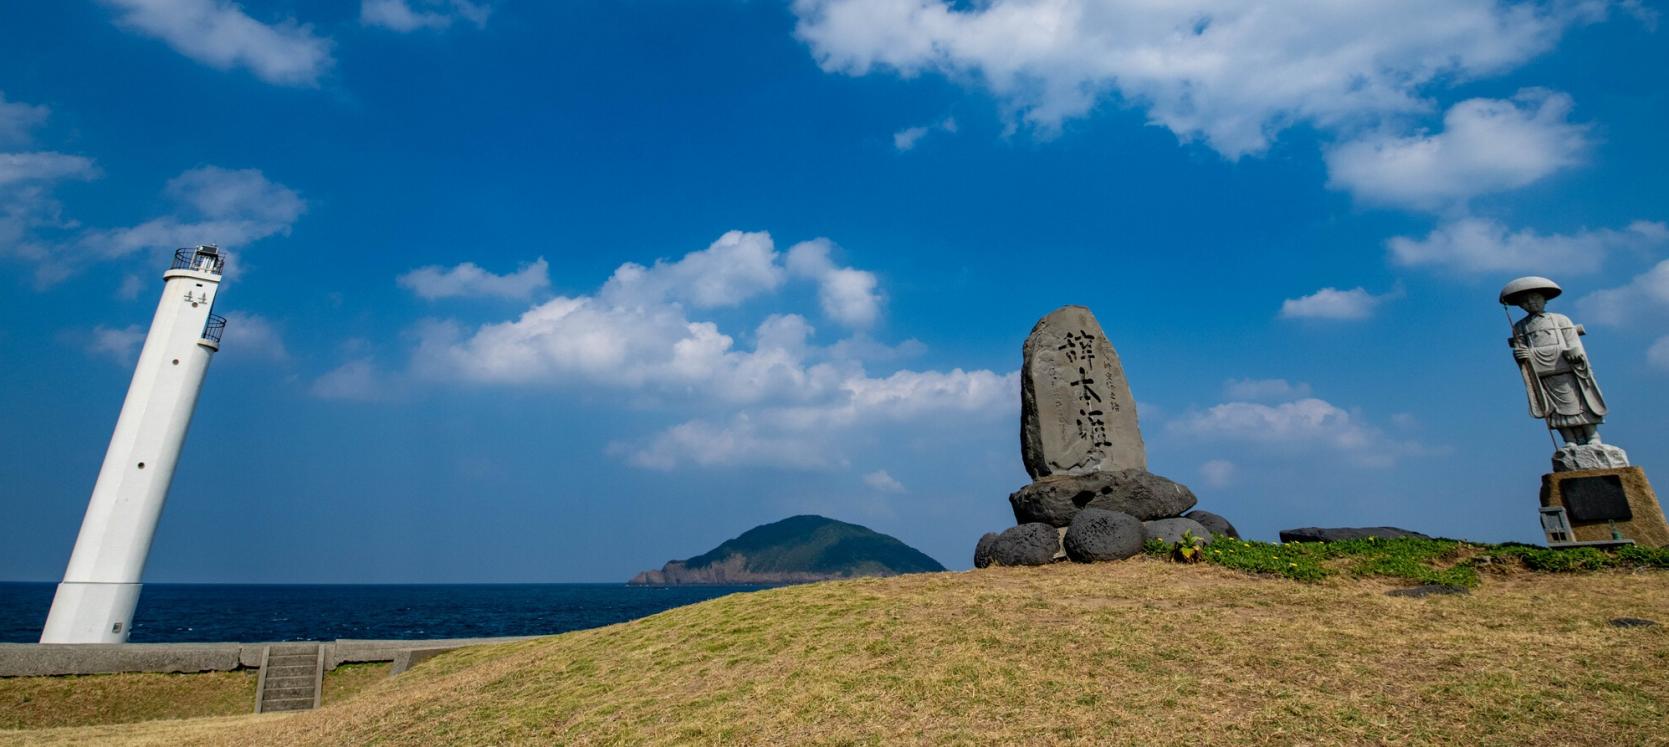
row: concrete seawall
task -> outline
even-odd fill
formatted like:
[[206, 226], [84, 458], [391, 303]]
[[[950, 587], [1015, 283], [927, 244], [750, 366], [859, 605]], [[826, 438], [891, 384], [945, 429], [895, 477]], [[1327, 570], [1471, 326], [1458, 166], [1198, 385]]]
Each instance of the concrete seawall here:
[[[0, 644], [0, 677], [77, 675], [137, 672], [185, 673], [259, 668], [265, 648], [273, 643], [25, 644]], [[392, 674], [399, 674], [412, 665], [443, 652], [463, 647], [525, 640], [534, 636], [517, 637], [410, 640], [372, 640], [342, 639], [322, 644], [325, 668], [332, 669], [345, 663], [393, 662]]]

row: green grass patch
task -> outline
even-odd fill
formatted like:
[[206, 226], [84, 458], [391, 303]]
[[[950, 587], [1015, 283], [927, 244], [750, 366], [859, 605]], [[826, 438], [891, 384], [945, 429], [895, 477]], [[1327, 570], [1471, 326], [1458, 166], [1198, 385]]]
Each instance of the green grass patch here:
[[[1397, 578], [1417, 583], [1471, 588], [1479, 583], [1478, 569], [1496, 563], [1539, 572], [1571, 572], [1641, 568], [1669, 569], [1669, 548], [1622, 547], [1613, 549], [1581, 548], [1556, 549], [1517, 544], [1491, 545], [1444, 539], [1401, 538], [1388, 540], [1371, 538], [1325, 543], [1271, 543], [1219, 537], [1198, 554], [1201, 561], [1258, 574], [1275, 575], [1309, 583], [1333, 576]], [[1176, 545], [1153, 539], [1144, 547], [1149, 556], [1173, 557]]]

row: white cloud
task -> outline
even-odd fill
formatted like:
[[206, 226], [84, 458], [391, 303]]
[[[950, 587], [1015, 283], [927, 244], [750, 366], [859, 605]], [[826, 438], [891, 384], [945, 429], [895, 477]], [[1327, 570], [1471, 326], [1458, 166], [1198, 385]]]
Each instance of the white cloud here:
[[284, 343], [282, 334], [277, 324], [260, 315], [247, 312], [228, 312], [224, 315], [227, 321], [218, 357], [275, 363], [288, 361], [291, 355]]
[[[52, 243], [41, 236], [42, 232], [55, 232], [77, 228], [75, 221], [65, 218], [62, 206], [52, 192], [59, 183], [70, 180], [92, 180], [100, 175], [92, 159], [81, 156], [48, 151], [0, 153], [0, 257], [11, 257], [34, 263], [37, 268], [37, 283], [44, 284], [63, 272], [68, 263], [54, 261]], [[0, 94], [0, 143], [29, 143], [31, 131], [44, 122], [49, 113], [47, 107], [7, 101]]]
[[1327, 151], [1326, 158], [1332, 188], [1348, 190], [1363, 202], [1427, 210], [1457, 206], [1476, 196], [1525, 186], [1581, 161], [1588, 147], [1588, 125], [1567, 122], [1573, 103], [1568, 95], [1543, 89], [1524, 89], [1511, 100], [1475, 98], [1457, 103], [1446, 112], [1443, 132], [1402, 137], [1383, 134], [1346, 142]]
[[1224, 488], [1232, 484], [1238, 468], [1233, 462], [1220, 459], [1212, 459], [1200, 465], [1199, 471], [1206, 485], [1213, 488]]
[[[884, 346], [858, 334], [825, 346], [812, 342], [816, 331], [806, 318], [793, 313], [770, 313], [752, 331], [750, 349], [711, 321], [691, 318], [690, 310], [727, 304], [780, 289], [789, 275], [817, 280], [824, 313], [845, 325], [874, 319], [852, 308], [878, 305], [872, 274], [833, 265], [826, 240], [798, 245], [783, 258], [774, 251], [769, 235], [730, 232], [706, 249], [649, 267], [625, 264], [593, 295], [556, 297], [533, 306], [517, 318], [469, 329], [452, 322], [427, 323], [419, 332], [411, 369], [429, 381], [461, 381], [484, 385], [602, 389], [622, 393], [635, 407], [677, 410], [687, 419], [650, 437], [613, 444], [611, 452], [637, 466], [665, 469], [681, 464], [712, 465], [767, 464], [799, 468], [831, 468], [847, 464], [840, 439], [862, 429], [943, 419], [964, 423], [1012, 414], [1018, 390], [1016, 375], [981, 371], [899, 371], [871, 377], [864, 364], [877, 349], [888, 359], [921, 345]], [[842, 283], [857, 274], [866, 278], [855, 295]]]
[[1293, 0], [1279, 4], [1205, 0], [1188, 3], [1135, 3], [1106, 0], [998, 0], [954, 5], [943, 0], [795, 0], [796, 32], [825, 71], [860, 75], [886, 68], [906, 77], [932, 71], [983, 85], [1021, 119], [1048, 132], [1106, 99], [1144, 107], [1150, 120], [1186, 140], [1200, 139], [1230, 158], [1263, 151], [1281, 130], [1302, 122], [1341, 130], [1429, 109], [1420, 89], [1435, 82], [1467, 79], [1509, 70], [1550, 49], [1567, 26], [1603, 19], [1608, 5], [1598, 0], [1510, 6], [1491, 0], [1386, 0], [1340, 3], [1329, 0]]
[[116, 293], [116, 297], [121, 300], [127, 301], [136, 300], [147, 284], [137, 274], [129, 274], [124, 276]]
[[651, 268], [631, 262], [619, 267], [599, 292], [600, 297], [615, 305], [651, 305], [671, 301], [682, 301], [699, 308], [710, 308], [735, 306], [755, 296], [776, 290], [785, 281], [785, 272], [779, 263], [770, 234], [763, 232], [729, 231], [704, 250], [689, 253], [675, 263], [659, 259]]
[[1310, 397], [1276, 404], [1237, 401], [1218, 404], [1202, 411], [1192, 411], [1170, 422], [1167, 427], [1174, 434], [1197, 439], [1239, 443], [1291, 457], [1314, 455], [1318, 449], [1334, 452], [1360, 467], [1388, 467], [1402, 457], [1427, 453], [1428, 449], [1412, 442], [1399, 442], [1387, 437], [1382, 430], [1366, 422], [1361, 414], [1348, 411], [1321, 399]]
[[1620, 324], [1643, 316], [1648, 319], [1663, 320], [1669, 313], [1669, 260], [1664, 260], [1623, 286], [1592, 292], [1578, 301], [1577, 306], [1583, 323]]
[[1327, 287], [1305, 296], [1284, 300], [1279, 314], [1281, 318], [1349, 321], [1369, 318], [1384, 301], [1401, 296], [1398, 291], [1377, 295], [1370, 293], [1361, 287], [1344, 290]]
[[491, 273], [469, 261], [450, 268], [427, 266], [415, 269], [398, 277], [397, 283], [422, 298], [428, 300], [463, 297], [486, 297], [506, 299], [527, 299], [550, 288], [548, 263], [541, 257], [511, 273], [500, 275]]
[[34, 129], [44, 123], [50, 114], [49, 108], [43, 105], [34, 105], [18, 102], [7, 102], [4, 92], [0, 92], [0, 145], [25, 144], [31, 141], [31, 134]]
[[384, 28], [403, 33], [424, 29], [442, 29], [450, 27], [455, 21], [464, 20], [479, 28], [484, 26], [492, 10], [488, 4], [466, 0], [362, 0], [360, 21], [364, 25]]
[[879, 492], [900, 494], [907, 492], [905, 486], [883, 469], [864, 474], [863, 480], [866, 485]]
[[942, 439], [944, 431], [1010, 417], [1018, 405], [1018, 374], [955, 370], [949, 371], [901, 371], [887, 377], [873, 378], [856, 369], [827, 383], [834, 385], [812, 401], [802, 404], [759, 403], [729, 418], [691, 420], [664, 430], [645, 441], [613, 443], [610, 450], [636, 466], [668, 470], [686, 464], [705, 466], [770, 466], [803, 469], [839, 469], [850, 464], [843, 444], [854, 436], [883, 428], [926, 427]]
[[95, 327], [85, 342], [85, 349], [91, 355], [107, 358], [121, 365], [132, 365], [137, 361], [140, 349], [147, 332], [136, 323], [122, 328], [111, 328], [100, 325]]
[[311, 395], [324, 399], [363, 401], [376, 401], [388, 398], [390, 391], [388, 383], [370, 359], [356, 359], [347, 362], [316, 379], [311, 387]]
[[788, 270], [796, 276], [811, 279], [818, 283], [820, 304], [825, 314], [847, 327], [862, 328], [871, 326], [878, 320], [884, 300], [878, 291], [878, 280], [874, 273], [835, 265], [830, 256], [834, 246], [830, 240], [819, 238], [797, 244], [789, 250], [787, 261]]
[[120, 10], [119, 25], [164, 41], [181, 54], [223, 71], [238, 66], [247, 68], [263, 81], [283, 85], [314, 86], [333, 63], [330, 41], [315, 35], [310, 26], [288, 19], [273, 23], [264, 23], [249, 16], [240, 5], [229, 0], [104, 0]]
[[893, 134], [893, 141], [895, 149], [900, 152], [905, 152], [913, 149], [924, 137], [933, 132], [940, 131], [953, 134], [957, 132], [957, 124], [954, 118], [947, 118], [940, 122], [930, 125], [910, 127], [898, 131]]
[[25, 153], [0, 153], [0, 188], [34, 182], [51, 182], [69, 179], [90, 179], [98, 177], [98, 172], [91, 159], [80, 156], [51, 152], [29, 152]]
[[1232, 379], [1224, 383], [1224, 390], [1227, 398], [1233, 400], [1252, 400], [1256, 401], [1289, 400], [1310, 397], [1311, 389], [1309, 384], [1302, 382], [1293, 383], [1285, 379]]
[[167, 183], [164, 193], [184, 209], [179, 213], [158, 217], [132, 227], [92, 231], [82, 236], [78, 242], [87, 251], [107, 257], [120, 257], [144, 250], [168, 249], [210, 243], [218, 244], [233, 256], [249, 244], [274, 235], [288, 234], [293, 224], [305, 210], [305, 203], [295, 191], [268, 179], [257, 169], [229, 170], [212, 165], [186, 171]]
[[1476, 218], [1463, 218], [1442, 223], [1423, 239], [1396, 237], [1387, 242], [1393, 263], [1404, 266], [1426, 266], [1449, 271], [1473, 274], [1498, 273], [1586, 274], [1597, 271], [1608, 253], [1621, 248], [1645, 249], [1669, 244], [1669, 226], [1659, 222], [1637, 221], [1622, 229], [1583, 230], [1572, 234], [1540, 234], [1528, 229], [1512, 232], [1498, 221]]
[[894, 133], [893, 138], [895, 149], [902, 152], [911, 150], [927, 133], [928, 129], [922, 125], [901, 130]]
[[1650, 346], [1647, 352], [1647, 362], [1660, 370], [1669, 371], [1669, 335], [1658, 339]]

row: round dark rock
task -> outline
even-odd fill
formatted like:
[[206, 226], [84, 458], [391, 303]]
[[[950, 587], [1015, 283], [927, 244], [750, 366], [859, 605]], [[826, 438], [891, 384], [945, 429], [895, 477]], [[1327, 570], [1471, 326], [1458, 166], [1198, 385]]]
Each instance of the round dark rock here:
[[988, 567], [992, 562], [992, 547], [999, 537], [998, 533], [986, 533], [979, 539], [974, 552], [974, 567], [979, 568]]
[[1194, 506], [1198, 500], [1187, 487], [1139, 468], [1076, 475], [1054, 475], [1039, 479], [1012, 494], [1009, 498], [1018, 523], [1042, 522], [1058, 527], [1068, 527], [1078, 511], [1091, 507], [1129, 514], [1142, 521], [1179, 516]]
[[1009, 529], [996, 536], [989, 547], [991, 565], [1010, 566], [1035, 565], [1045, 565], [1053, 562], [1060, 545], [1060, 537], [1055, 527], [1042, 523], [1027, 523]]
[[1141, 521], [1135, 517], [1125, 513], [1087, 507], [1077, 513], [1066, 531], [1063, 543], [1067, 557], [1076, 562], [1093, 562], [1119, 560], [1135, 556], [1141, 552], [1145, 537]]
[[1183, 518], [1191, 519], [1202, 525], [1215, 536], [1225, 536], [1235, 539], [1240, 539], [1239, 533], [1229, 521], [1220, 515], [1205, 510], [1195, 510], [1184, 514]]
[[1187, 518], [1170, 518], [1143, 522], [1145, 539], [1159, 539], [1171, 544], [1176, 544], [1182, 542], [1184, 533], [1189, 533], [1194, 537], [1209, 543], [1212, 537], [1209, 531], [1198, 522]]

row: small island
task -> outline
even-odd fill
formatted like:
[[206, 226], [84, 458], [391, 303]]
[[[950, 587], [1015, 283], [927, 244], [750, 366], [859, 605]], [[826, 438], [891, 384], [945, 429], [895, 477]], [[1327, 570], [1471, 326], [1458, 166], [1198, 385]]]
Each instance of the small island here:
[[669, 561], [662, 569], [640, 572], [629, 583], [633, 585], [736, 584], [791, 584], [863, 576], [892, 576], [910, 573], [945, 571], [940, 563], [895, 538], [858, 525], [814, 515], [801, 515], [753, 528], [701, 555], [680, 561]]

